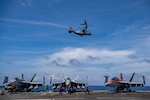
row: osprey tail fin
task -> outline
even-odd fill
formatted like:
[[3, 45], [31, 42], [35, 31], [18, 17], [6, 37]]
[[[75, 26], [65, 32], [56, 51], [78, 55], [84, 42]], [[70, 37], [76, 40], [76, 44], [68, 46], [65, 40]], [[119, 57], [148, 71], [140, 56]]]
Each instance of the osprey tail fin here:
[[69, 33], [73, 32], [74, 30], [73, 31], [72, 27], [69, 28]]

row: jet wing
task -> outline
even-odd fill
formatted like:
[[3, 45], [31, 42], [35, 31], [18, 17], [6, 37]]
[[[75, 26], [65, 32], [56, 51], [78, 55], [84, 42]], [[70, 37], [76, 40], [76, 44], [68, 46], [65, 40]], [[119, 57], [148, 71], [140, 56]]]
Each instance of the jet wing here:
[[52, 87], [52, 89], [56, 89], [60, 87], [60, 85], [65, 86], [65, 82], [61, 82], [63, 83], [54, 83]]
[[31, 82], [25, 81], [21, 81], [21, 83], [26, 84], [24, 85], [28, 86], [29, 89], [33, 89], [31, 88], [37, 89], [38, 87], [44, 85], [42, 83], [38, 82]]
[[131, 87], [145, 86], [144, 85], [144, 84], [140, 82], [133, 82], [123, 81], [118, 82], [121, 84], [126, 84], [130, 86]]
[[43, 86], [42, 85], [42, 83], [38, 82], [31, 82], [25, 81], [21, 81], [21, 83], [26, 84], [39, 85]]
[[128, 84], [130, 82], [126, 81], [119, 81], [118, 83], [124, 84]]
[[131, 82], [127, 83], [132, 87], [135, 87], [144, 86], [144, 84], [139, 82]]
[[44, 84], [37, 82], [30, 82], [31, 85], [35, 85], [42, 86]]
[[72, 82], [70, 83], [74, 85], [72, 86], [75, 86], [78, 90], [80, 88], [84, 89], [85, 87], [85, 83], [82, 83]]

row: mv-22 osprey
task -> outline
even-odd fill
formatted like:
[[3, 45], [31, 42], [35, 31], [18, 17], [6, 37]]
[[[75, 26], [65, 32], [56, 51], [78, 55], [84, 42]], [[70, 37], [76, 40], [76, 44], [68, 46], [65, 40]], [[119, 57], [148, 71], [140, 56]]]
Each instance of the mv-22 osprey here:
[[120, 73], [120, 78], [114, 77], [110, 80], [108, 80], [108, 76], [104, 76], [105, 78], [105, 86], [108, 86], [113, 88], [116, 89], [117, 92], [119, 92], [119, 90], [123, 90], [126, 89], [130, 92], [131, 92], [131, 88], [129, 87], [138, 87], [146, 85], [145, 84], [145, 78], [146, 77], [142, 76], [143, 78], [143, 82], [132, 82], [133, 76], [134, 78], [135, 73], [134, 72], [130, 79], [131, 80], [127, 81], [123, 80], [122, 73]]
[[76, 31], [72, 29], [74, 28], [70, 27], [69, 29], [69, 33], [73, 33], [72, 32], [76, 34], [81, 36], [86, 35], [92, 35], [90, 31], [89, 33], [88, 29], [87, 31], [88, 25], [86, 21], [86, 20], [84, 20], [84, 24], [80, 24], [84, 26], [83, 27], [81, 30], [76, 30]]

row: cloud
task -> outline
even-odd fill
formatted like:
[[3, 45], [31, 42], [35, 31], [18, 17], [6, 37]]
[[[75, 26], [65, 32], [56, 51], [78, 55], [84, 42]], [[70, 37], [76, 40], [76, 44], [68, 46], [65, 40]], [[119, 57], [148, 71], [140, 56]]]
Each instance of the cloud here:
[[3, 63], [11, 66], [14, 65], [14, 62], [10, 61], [6, 61]]
[[50, 22], [37, 21], [25, 20], [14, 19], [0, 18], [0, 20], [5, 21], [18, 23], [29, 24], [37, 25], [41, 25], [50, 26], [63, 28], [67, 28], [67, 26], [62, 25]]
[[138, 58], [134, 55], [129, 55], [128, 58], [131, 59], [136, 59]]
[[[144, 19], [139, 21], [139, 20], [132, 23], [124, 26], [124, 25], [121, 27], [117, 29], [111, 34], [109, 38], [111, 37], [115, 41], [114, 43], [118, 46], [117, 47], [125, 48], [129, 48], [134, 50], [136, 51], [136, 55], [130, 55], [129, 58], [132, 59], [140, 59], [141, 56], [143, 59], [143, 55], [147, 57], [149, 57], [150, 55], [149, 48], [150, 50], [150, 44], [149, 46], [150, 40], [150, 33], [149, 35], [150, 29], [150, 23], [149, 25], [150, 21], [148, 19]], [[112, 43], [114, 42], [113, 41], [111, 41]]]
[[51, 64], [54, 64], [59, 67], [66, 67], [68, 65], [60, 64], [55, 60], [51, 62], [53, 63]]
[[68, 62], [72, 65], [75, 66], [79, 66], [80, 64], [80, 62], [76, 59], [72, 59]]
[[[127, 45], [129, 49], [129, 46], [137, 48], [142, 46], [143, 44], [145, 47], [149, 47], [148, 42], [149, 44], [150, 38], [149, 40], [150, 36], [149, 33], [150, 29], [150, 25], [149, 23], [150, 21], [148, 19], [145, 19], [141, 20], [139, 22], [139, 20], [128, 25], [127, 25], [120, 27], [113, 32], [112, 33], [111, 32], [109, 36], [114, 38], [114, 41], [118, 42], [118, 41], [125, 44], [126, 47]], [[143, 48], [142, 49], [143, 51]]]
[[62, 65], [68, 66], [73, 65], [83, 65], [81, 64], [88, 65], [95, 65], [95, 66], [99, 64], [117, 63], [123, 63], [129, 61], [129, 60], [128, 56], [132, 55], [136, 52], [135, 51], [127, 50], [120, 50], [116, 51], [106, 50], [93, 49], [87, 48], [65, 48], [60, 51], [53, 54], [47, 56], [45, 60], [45, 58], [39, 59], [39, 61], [38, 62], [42, 64], [53, 62], [51, 63], [55, 64], [59, 66]]
[[32, 1], [34, 0], [18, 0], [15, 2], [17, 2], [22, 6], [26, 7], [27, 6], [31, 6], [32, 5]]
[[[141, 57], [142, 56], [137, 56], [137, 54], [135, 50], [113, 50], [93, 48], [75, 48], [67, 47], [65, 48], [64, 48], [59, 51], [49, 54], [48, 55], [49, 52], [48, 51], [40, 52], [42, 50], [36, 50], [38, 51], [32, 50], [30, 51], [28, 50], [14, 51], [15, 53], [13, 54], [18, 54], [19, 58], [16, 60], [9, 60], [14, 63], [15, 63], [15, 66], [21, 66], [23, 65], [30, 66], [30, 68], [28, 67], [24, 68], [31, 70], [31, 66], [34, 70], [41, 72], [39, 71], [47, 72], [49, 71], [53, 73], [54, 72], [59, 73], [59, 72], [69, 73], [72, 71], [80, 72], [85, 71], [85, 72], [92, 71], [92, 74], [94, 71], [101, 70], [110, 71], [112, 70], [123, 71], [131, 69], [130, 71], [134, 70], [135, 69], [138, 71], [143, 71], [146, 69], [141, 69], [141, 70], [139, 69], [143, 67], [147, 68], [149, 65], [149, 58]], [[26, 56], [27, 55], [24, 59], [19, 57], [22, 56], [24, 56], [24, 53]], [[37, 53], [41, 55], [37, 58]], [[30, 57], [28, 60], [27, 58], [30, 56]], [[56, 69], [61, 69], [61, 71], [59, 70]], [[12, 50], [11, 53], [13, 53]], [[19, 52], [20, 54], [17, 53]], [[22, 54], [20, 53], [23, 53], [23, 55]], [[91, 70], [94, 69], [93, 71]], [[52, 72], [51, 70], [52, 68]]]
[[[18, 4], [22, 6], [23, 7], [28, 7], [35, 6], [37, 3], [37, 1], [35, 0], [14, 0], [16, 4]], [[41, 1], [39, 0], [38, 3], [41, 4], [37, 6], [39, 6], [43, 5], [46, 6], [51, 6], [55, 4], [59, 4], [62, 0], [53, 0]]]
[[115, 30], [115, 32], [111, 34], [114, 35], [121, 35], [126, 34], [124, 35], [129, 36], [130, 35], [131, 37], [131, 35], [135, 37], [143, 36], [144, 34], [148, 34], [150, 29], [150, 24], [146, 22], [150, 22], [147, 20], [140, 20], [142, 21], [137, 21], [129, 25], [127, 25], [119, 29]]
[[[102, 75], [103, 77], [103, 73], [110, 73], [108, 74], [118, 73], [122, 72], [128, 74], [128, 73], [137, 72], [146, 72], [149, 67], [149, 60], [143, 60], [144, 58], [139, 57], [138, 58], [135, 50], [114, 50], [102, 49], [94, 48], [96, 49], [90, 48], [76, 48], [66, 47], [68, 48], [64, 48], [61, 50], [49, 55], [47, 55], [47, 57], [37, 59], [32, 62], [36, 68], [36, 70], [38, 70], [43, 72], [47, 72], [55, 74], [59, 73], [64, 74], [68, 75], [66, 76], [71, 76], [75, 74], [81, 76], [89, 76], [95, 78]], [[139, 61], [142, 61], [142, 63], [137, 62]], [[97, 77], [94, 76], [96, 75]]]
[[90, 56], [87, 57], [91, 60], [97, 60], [95, 59], [100, 60], [100, 58], [95, 56], [95, 57], [90, 55]]
[[11, 40], [16, 40], [14, 38], [6, 36], [0, 36], [0, 39]]
[[136, 62], [140, 63], [146, 63], [150, 64], [150, 59], [143, 59]]

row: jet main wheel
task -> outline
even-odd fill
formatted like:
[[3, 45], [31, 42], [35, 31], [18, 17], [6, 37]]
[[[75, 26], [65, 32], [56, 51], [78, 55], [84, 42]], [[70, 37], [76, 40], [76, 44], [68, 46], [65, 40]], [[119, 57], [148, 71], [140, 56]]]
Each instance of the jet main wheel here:
[[133, 90], [130, 89], [127, 91], [131, 92]]

